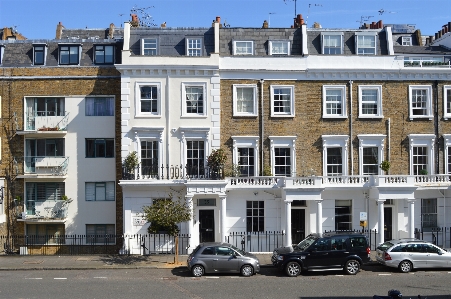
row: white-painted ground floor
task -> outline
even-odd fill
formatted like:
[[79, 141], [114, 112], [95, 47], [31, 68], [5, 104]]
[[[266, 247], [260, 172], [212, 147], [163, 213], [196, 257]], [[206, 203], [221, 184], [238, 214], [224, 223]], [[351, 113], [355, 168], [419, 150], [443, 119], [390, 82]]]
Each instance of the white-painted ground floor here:
[[[133, 184], [121, 183], [123, 190], [124, 235], [147, 234], [148, 223], [143, 219], [142, 206], [151, 205], [153, 199], [165, 198], [182, 199], [189, 203], [193, 211], [193, 220], [180, 224], [181, 234], [190, 234], [189, 251], [202, 241], [226, 241], [235, 244], [237, 240], [233, 236], [248, 235], [241, 241], [247, 245], [246, 250], [257, 252], [262, 251], [268, 252], [277, 246], [294, 244], [308, 234], [334, 230], [361, 230], [364, 223], [366, 229], [376, 231], [373, 246], [389, 239], [418, 237], [418, 231], [425, 231], [421, 237], [429, 241], [439, 236], [433, 232], [440, 228], [451, 226], [451, 191], [447, 188], [380, 188], [376, 187], [364, 188], [339, 188], [335, 187], [313, 188], [261, 187], [243, 188], [231, 187], [225, 183], [208, 181], [204, 183], [185, 183], [177, 185], [154, 185], [147, 183]], [[124, 251], [133, 254], [140, 254], [142, 249], [139, 243], [125, 241]], [[438, 245], [451, 248], [449, 238], [441, 236]]]

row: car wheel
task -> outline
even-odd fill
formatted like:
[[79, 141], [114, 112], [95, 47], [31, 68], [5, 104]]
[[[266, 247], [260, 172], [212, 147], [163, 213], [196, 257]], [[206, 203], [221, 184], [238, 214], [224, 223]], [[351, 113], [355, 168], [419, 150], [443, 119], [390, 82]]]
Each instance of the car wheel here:
[[345, 269], [346, 274], [351, 275], [355, 275], [359, 272], [360, 268], [360, 263], [356, 260], [348, 260], [345, 265]]
[[240, 272], [242, 276], [248, 277], [253, 275], [253, 267], [249, 265], [245, 265], [241, 268]]
[[399, 270], [403, 273], [407, 273], [411, 271], [413, 267], [411, 262], [406, 260], [402, 261], [399, 265]]
[[286, 274], [291, 277], [295, 277], [298, 276], [301, 272], [301, 267], [299, 263], [292, 261], [294, 262], [290, 262], [286, 265], [285, 270]]
[[191, 270], [193, 276], [196, 277], [201, 277], [204, 273], [204, 267], [200, 265], [195, 265], [194, 267], [193, 265], [192, 272]]

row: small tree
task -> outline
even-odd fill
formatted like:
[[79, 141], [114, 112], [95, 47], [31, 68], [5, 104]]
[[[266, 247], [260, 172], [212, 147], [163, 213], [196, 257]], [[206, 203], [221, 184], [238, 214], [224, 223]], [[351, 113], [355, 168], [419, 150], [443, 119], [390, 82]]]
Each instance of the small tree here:
[[[209, 167], [213, 178], [218, 177], [220, 176], [220, 172], [224, 165], [227, 160], [227, 156], [225, 152], [222, 148], [218, 148], [220, 149], [213, 149], [211, 153], [207, 158], [207, 164]], [[223, 178], [223, 174], [222, 172], [222, 176]]]
[[193, 216], [191, 206], [186, 202], [181, 200], [181, 197], [174, 201], [172, 194], [169, 194], [169, 198], [161, 199], [155, 199], [152, 205], [143, 207], [144, 216], [150, 224], [148, 231], [150, 233], [160, 233], [163, 231], [170, 235], [175, 237], [175, 262], [178, 262], [178, 238], [179, 228], [177, 224], [191, 220]]
[[386, 174], [388, 174], [388, 172], [390, 168], [391, 165], [389, 161], [385, 160], [381, 162], [380, 167], [385, 173]]

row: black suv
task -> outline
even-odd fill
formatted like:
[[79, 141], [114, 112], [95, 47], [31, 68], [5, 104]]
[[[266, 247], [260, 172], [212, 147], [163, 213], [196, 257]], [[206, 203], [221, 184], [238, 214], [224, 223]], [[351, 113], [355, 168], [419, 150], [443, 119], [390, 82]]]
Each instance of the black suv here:
[[367, 238], [365, 235], [358, 233], [329, 232], [321, 235], [317, 234], [311, 234], [298, 244], [293, 246], [287, 247], [276, 248], [273, 253], [272, 260], [273, 265], [285, 271], [288, 276], [294, 277], [300, 274], [302, 270], [333, 270], [340, 269], [344, 270], [346, 274], [354, 275], [359, 272], [361, 265], [369, 262], [370, 250]]

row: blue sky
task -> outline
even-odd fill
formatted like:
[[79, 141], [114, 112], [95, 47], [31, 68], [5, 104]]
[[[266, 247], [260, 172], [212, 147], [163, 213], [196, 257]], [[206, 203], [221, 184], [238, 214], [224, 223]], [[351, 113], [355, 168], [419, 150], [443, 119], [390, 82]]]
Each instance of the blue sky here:
[[[220, 16], [222, 23], [226, 22], [233, 27], [261, 27], [264, 20], [269, 20], [271, 27], [291, 27], [295, 13], [295, 0], [145, 0], [4, 0], [0, 0], [0, 27], [16, 27], [17, 31], [29, 39], [51, 39], [55, 37], [56, 26], [60, 21], [67, 28], [107, 28], [111, 22], [119, 28], [124, 21], [129, 20], [131, 11], [134, 7], [141, 8], [151, 7], [145, 11], [152, 16], [154, 24], [166, 22], [168, 27], [209, 27], [216, 16]], [[309, 27], [316, 21], [324, 28], [358, 28], [361, 20], [374, 21], [382, 20], [386, 24], [412, 24], [421, 30], [423, 35], [433, 35], [451, 20], [451, 0], [378, 0], [374, 1], [356, 0], [296, 0], [296, 14], [302, 14]]]

